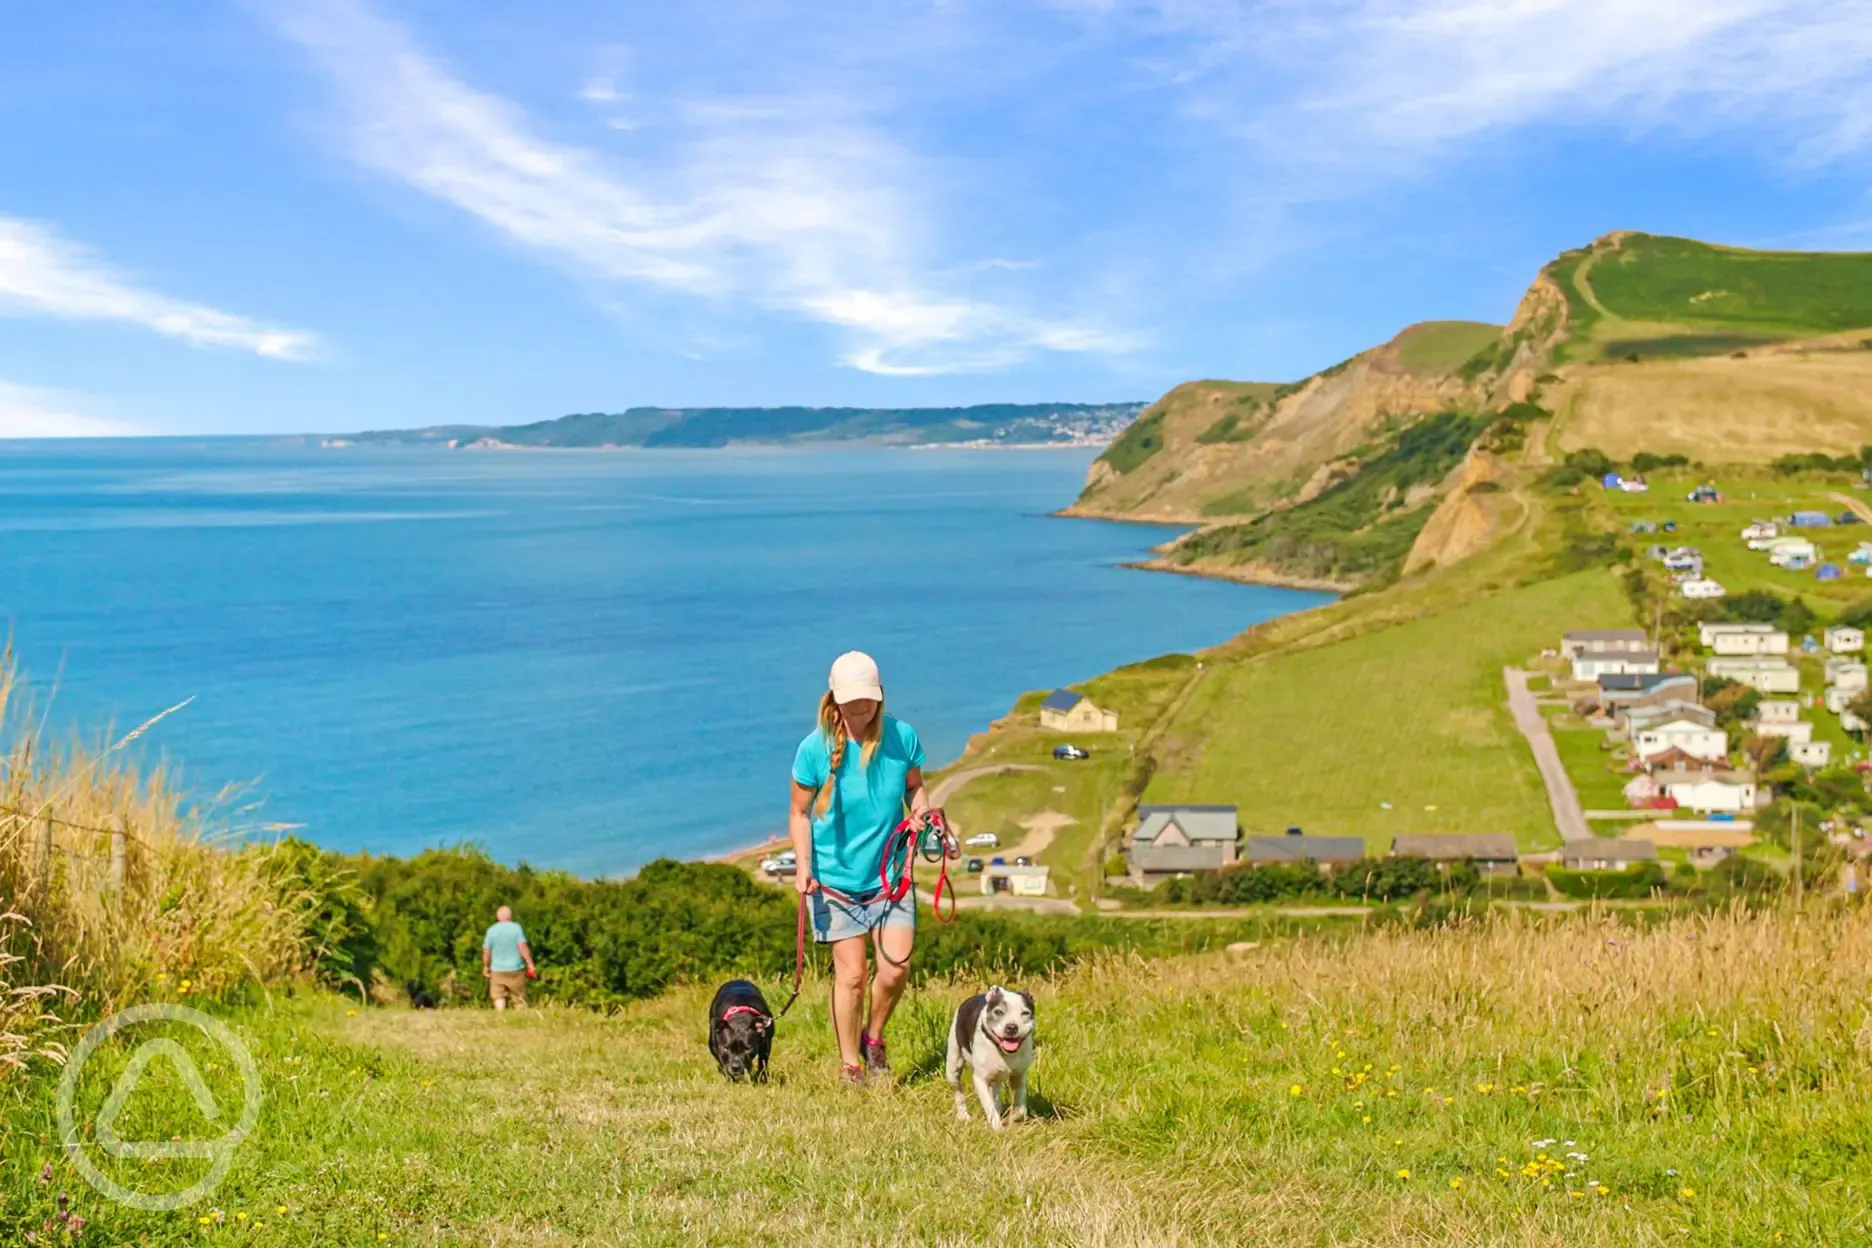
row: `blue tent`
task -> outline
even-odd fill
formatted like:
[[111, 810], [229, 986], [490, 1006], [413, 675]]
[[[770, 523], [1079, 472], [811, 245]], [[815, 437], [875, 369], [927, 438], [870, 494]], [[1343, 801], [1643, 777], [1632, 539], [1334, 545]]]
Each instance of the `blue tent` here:
[[1843, 572], [1839, 565], [1830, 563], [1820, 565], [1816, 571], [1816, 577], [1820, 580], [1836, 580], [1841, 579]]
[[1615, 489], [1620, 488], [1622, 481], [1621, 475], [1616, 472], [1609, 472], [1602, 477], [1601, 483], [1604, 488], [1611, 489]]
[[1831, 517], [1824, 512], [1816, 511], [1800, 511], [1794, 513], [1790, 518], [1790, 525], [1797, 527], [1825, 527], [1831, 525]]

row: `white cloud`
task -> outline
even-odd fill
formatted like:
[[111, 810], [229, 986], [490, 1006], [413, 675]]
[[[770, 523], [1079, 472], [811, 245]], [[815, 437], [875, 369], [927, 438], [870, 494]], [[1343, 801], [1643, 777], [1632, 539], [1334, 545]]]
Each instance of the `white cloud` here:
[[[459, 209], [583, 278], [679, 295], [731, 314], [751, 308], [789, 313], [840, 329], [852, 339], [845, 362], [868, 371], [908, 375], [976, 368], [989, 359], [1015, 363], [1038, 351], [1104, 351], [1122, 338], [1084, 326], [1055, 324], [992, 300], [954, 292], [934, 274], [957, 271], [926, 260], [934, 245], [920, 205], [930, 178], [897, 146], [828, 101], [754, 98], [676, 109], [681, 133], [667, 159], [652, 167], [543, 138], [516, 105], [461, 83], [437, 65], [402, 30], [353, 0], [320, 0], [269, 8], [281, 28], [305, 47], [336, 85], [348, 117], [343, 143], [350, 157]], [[613, 77], [587, 83], [585, 98], [602, 103], [617, 95]]]
[[29, 221], [0, 217], [0, 313], [131, 323], [196, 346], [234, 348], [281, 360], [305, 360], [316, 350], [317, 338], [308, 332], [263, 325], [238, 315], [139, 288], [112, 270], [90, 250], [60, 238], [51, 228]]
[[76, 409], [84, 405], [57, 393], [0, 382], [0, 438], [67, 438], [132, 436], [139, 431], [119, 422], [90, 415]]

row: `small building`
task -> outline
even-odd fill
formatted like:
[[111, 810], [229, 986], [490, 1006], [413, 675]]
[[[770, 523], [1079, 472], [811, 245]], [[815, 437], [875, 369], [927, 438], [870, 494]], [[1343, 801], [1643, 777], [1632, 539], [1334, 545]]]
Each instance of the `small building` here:
[[1842, 708], [1839, 713], [1841, 727], [1849, 733], [1862, 734], [1872, 727], [1866, 720], [1851, 710]]
[[1582, 651], [1572, 658], [1572, 672], [1575, 680], [1592, 682], [1602, 675], [1655, 674], [1659, 671], [1659, 656], [1654, 651]]
[[1563, 634], [1560, 654], [1569, 661], [1586, 652], [1609, 653], [1641, 653], [1653, 650], [1645, 630], [1635, 628], [1571, 630]]
[[1099, 708], [1087, 696], [1065, 689], [1057, 689], [1044, 700], [1040, 708], [1040, 723], [1042, 728], [1053, 731], [1079, 733], [1116, 731], [1119, 719], [1115, 712]]
[[1789, 756], [1794, 762], [1804, 767], [1817, 768], [1824, 768], [1830, 765], [1832, 756], [1832, 744], [1827, 741], [1810, 740], [1791, 744]]
[[1753, 777], [1743, 773], [1716, 773], [1677, 775], [1673, 773], [1663, 788], [1664, 792], [1678, 807], [1704, 813], [1753, 811], [1756, 804], [1756, 787]]
[[1282, 836], [1250, 836], [1245, 839], [1242, 851], [1242, 861], [1254, 865], [1289, 864], [1309, 862], [1329, 869], [1359, 861], [1367, 856], [1366, 842], [1360, 837], [1319, 836], [1292, 833]]
[[1699, 640], [1701, 645], [1716, 654], [1726, 656], [1782, 655], [1789, 652], [1789, 633], [1770, 624], [1750, 622], [1704, 622], [1699, 625]]
[[1758, 725], [1788, 724], [1799, 721], [1802, 705], [1799, 700], [1781, 700], [1769, 699], [1760, 701], [1756, 708], [1756, 721]]
[[1021, 865], [991, 864], [984, 868], [980, 878], [982, 895], [1006, 894], [1021, 897], [1045, 897], [1049, 890], [1049, 867], [1042, 865]]
[[1683, 582], [1678, 587], [1678, 594], [1687, 599], [1705, 600], [1719, 598], [1726, 595], [1726, 590], [1720, 583], [1708, 578], [1699, 578]]
[[1237, 807], [1230, 805], [1142, 805], [1137, 808], [1141, 823], [1132, 833], [1126, 851], [1132, 874], [1148, 885], [1175, 876], [1218, 869], [1238, 861], [1238, 838]]
[[1700, 551], [1685, 547], [1668, 552], [1662, 562], [1666, 570], [1677, 572], [1687, 571], [1702, 572], [1703, 560]]
[[1800, 528], [1827, 527], [1832, 524], [1832, 518], [1824, 511], [1803, 510], [1793, 513], [1789, 518], [1789, 526]]
[[1800, 685], [1799, 670], [1786, 660], [1777, 658], [1720, 657], [1711, 659], [1707, 665], [1708, 674], [1750, 686], [1765, 694], [1798, 693]]
[[1706, 868], [1722, 861], [1756, 840], [1750, 827], [1733, 823], [1718, 824], [1689, 820], [1678, 820], [1646, 826], [1644, 833], [1655, 846], [1684, 850], [1692, 865]]
[[1844, 716], [1848, 705], [1863, 695], [1865, 691], [1844, 689], [1837, 686], [1828, 686], [1824, 692], [1823, 699], [1826, 709], [1832, 713]]
[[1675, 720], [1687, 720], [1710, 728], [1716, 724], [1716, 713], [1711, 709], [1696, 703], [1676, 698], [1671, 698], [1661, 703], [1633, 705], [1621, 708], [1621, 717], [1629, 733], [1635, 734], [1648, 728]]
[[1850, 693], [1864, 692], [1868, 686], [1868, 669], [1866, 663], [1837, 656], [1826, 661], [1825, 670], [1827, 683]]
[[1630, 708], [1660, 705], [1672, 700], [1695, 701], [1699, 694], [1698, 680], [1692, 673], [1662, 672], [1653, 674], [1616, 674], [1600, 676], [1597, 680], [1600, 703], [1609, 708]]
[[1863, 652], [1865, 645], [1865, 637], [1863, 629], [1846, 625], [1832, 625], [1824, 630], [1823, 638], [1826, 649], [1833, 654], [1855, 654]]
[[1751, 729], [1757, 736], [1781, 738], [1793, 745], [1811, 740], [1814, 732], [1814, 723], [1801, 720], [1769, 722], [1757, 720], [1750, 724]]
[[1688, 720], [1673, 720], [1644, 729], [1633, 736], [1633, 749], [1640, 759], [1647, 759], [1673, 749], [1693, 757], [1709, 759], [1728, 758], [1728, 737], [1723, 730]]
[[1655, 845], [1647, 841], [1591, 837], [1567, 842], [1561, 850], [1561, 863], [1566, 869], [1581, 870], [1621, 870], [1640, 862], [1656, 862], [1658, 857]]
[[1444, 867], [1451, 863], [1468, 861], [1483, 875], [1515, 875], [1519, 868], [1519, 855], [1514, 836], [1507, 834], [1427, 834], [1398, 836], [1392, 841], [1391, 856], [1395, 858], [1427, 858]]
[[1779, 534], [1778, 526], [1772, 522], [1764, 521], [1755, 521], [1741, 531], [1741, 539], [1753, 549], [1755, 543], [1775, 538]]

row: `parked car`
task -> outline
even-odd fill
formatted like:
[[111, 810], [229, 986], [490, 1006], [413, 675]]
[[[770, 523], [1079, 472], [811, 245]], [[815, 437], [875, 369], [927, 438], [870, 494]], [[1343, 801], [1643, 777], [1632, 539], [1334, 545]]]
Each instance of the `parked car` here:
[[1024, 867], [1033, 865], [1030, 857], [1026, 856], [1017, 856], [1015, 860], [1015, 865]]
[[983, 871], [984, 867], [983, 859], [979, 857], [969, 857], [966, 862], [966, 871], [969, 873], [979, 873]]
[[1068, 761], [1084, 760], [1089, 758], [1089, 752], [1083, 748], [1070, 744], [1061, 744], [1055, 746], [1052, 753], [1055, 760]]
[[763, 861], [760, 865], [763, 872], [774, 876], [795, 874], [797, 870], [797, 857], [795, 851], [790, 850]]
[[1004, 857], [996, 856], [991, 859], [990, 865], [1002, 866], [1006, 865]]
[[964, 846], [970, 848], [992, 848], [997, 847], [999, 843], [997, 834], [992, 833], [980, 833], [966, 838]]

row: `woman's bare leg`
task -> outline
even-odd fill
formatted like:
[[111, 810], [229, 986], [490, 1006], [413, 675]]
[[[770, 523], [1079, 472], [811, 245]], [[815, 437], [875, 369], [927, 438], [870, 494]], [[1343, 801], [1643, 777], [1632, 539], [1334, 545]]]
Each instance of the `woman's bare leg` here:
[[842, 1063], [847, 1066], [862, 1065], [859, 1043], [867, 968], [865, 938], [861, 935], [833, 942], [831, 946], [834, 974], [831, 1002], [834, 1026]]
[[870, 1018], [867, 1031], [870, 1036], [881, 1039], [886, 1025], [907, 984], [908, 967], [914, 943], [914, 929], [907, 927], [885, 927], [874, 931], [873, 938], [878, 947], [877, 967], [870, 994]]

